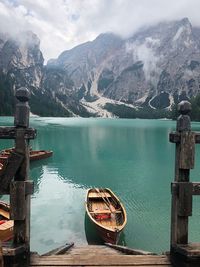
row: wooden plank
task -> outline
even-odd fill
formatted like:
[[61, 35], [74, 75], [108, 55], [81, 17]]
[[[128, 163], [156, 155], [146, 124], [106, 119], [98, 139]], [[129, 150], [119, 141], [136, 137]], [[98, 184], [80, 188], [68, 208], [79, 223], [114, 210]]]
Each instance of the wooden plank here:
[[[151, 265], [153, 264], [148, 265], [150, 264], [146, 265], [137, 265], [139, 264], [135, 265], [135, 264], [133, 265], [113, 265], [111, 266], [114, 267], [127, 267], [125, 266], [134, 267], [132, 266], [136, 267], [134, 266], [138, 267], [136, 266], [141, 267], [148, 267], [146, 266], [151, 267], [172, 267], [172, 265], [171, 264], [157, 265], [158, 264], [154, 265], [156, 264]], [[56, 265], [58, 264], [54, 265], [34, 265], [36, 267], [48, 267], [59, 266], [61, 265]], [[90, 267], [88, 266], [92, 267], [92, 265], [84, 265], [84, 267]], [[70, 267], [72, 266], [66, 265], [62, 265], [64, 267]], [[83, 265], [76, 265], [76, 267], [83, 267]], [[110, 267], [111, 265], [104, 265], [104, 267]], [[184, 266], [180, 265], [182, 266], [180, 267], [186, 267]], [[186, 266], [189, 267], [193, 267], [191, 266]], [[32, 266], [33, 266], [33, 265], [29, 265]], [[199, 267], [198, 265], [197, 267]]]
[[196, 258], [194, 259], [200, 259], [200, 243], [189, 243], [187, 244], [179, 244], [175, 246], [173, 246], [174, 253], [175, 252], [181, 253], [180, 254], [191, 258], [194, 257]]
[[[180, 143], [180, 133], [176, 132], [171, 132], [169, 135], [169, 141], [172, 143]], [[196, 144], [200, 144], [200, 134], [199, 132], [195, 132], [195, 142]]]
[[[123, 267], [127, 266], [131, 267], [135, 266], [142, 267], [148, 267], [146, 266], [151, 267], [172, 267], [172, 265], [170, 264], [161, 264], [163, 265], [157, 264], [149, 264], [145, 265], [137, 264], [133, 264], [129, 265], [131, 264], [125, 265], [126, 264], [121, 265], [117, 265], [118, 264], [114, 265], [104, 265], [104, 267], [111, 267], [109, 266], [116, 267]], [[47, 267], [60, 266], [55, 263], [52, 265], [53, 264], [49, 265], [30, 265], [30, 267], [32, 266], [39, 267]], [[72, 267], [72, 265], [68, 265], [69, 264], [65, 265], [61, 265], [64, 267]], [[84, 265], [84, 267], [89, 267], [89, 266], [91, 267], [96, 265]], [[76, 267], [83, 267], [83, 265], [76, 265]], [[180, 267], [185, 267], [185, 266], [180, 265], [182, 266]], [[188, 266], [186, 267], [191, 267], [192, 266]], [[99, 266], [101, 266], [100, 264]], [[198, 265], [197, 267], [199, 267]]]
[[72, 255], [70, 256], [76, 255], [80, 255], [86, 253], [90, 254], [90, 255], [95, 257], [100, 256], [107, 257], [107, 255], [120, 255], [124, 253], [121, 252], [116, 250], [112, 251], [102, 251], [100, 252], [95, 250], [91, 252], [92, 251], [73, 250], [73, 249], [68, 251], [64, 254], [68, 255]]
[[[146, 266], [151, 267], [172, 267], [172, 265], [171, 264], [159, 265], [155, 264], [157, 265], [153, 264], [154, 265], [150, 264], [152, 265], [147, 264], [149, 265], [113, 265], [111, 266], [114, 267], [127, 267], [125, 266], [134, 267], [132, 266], [136, 267], [134, 266], [138, 267], [136, 266], [143, 267], [148, 267]], [[46, 267], [61, 266], [56, 264], [54, 265], [30, 265], [30, 267], [32, 266], [39, 267]], [[91, 267], [95, 265], [84, 265], [84, 267], [89, 267], [89, 266]], [[69, 265], [61, 265], [64, 267], [72, 267]], [[83, 267], [83, 265], [76, 265], [76, 267]], [[110, 267], [111, 265], [104, 265], [104, 267]], [[180, 265], [182, 266], [180, 267], [185, 267], [185, 266]], [[192, 266], [188, 266], [186, 267], [191, 267]]]
[[[15, 244], [26, 244], [28, 248], [29, 247], [30, 237], [30, 195], [26, 195], [24, 190], [23, 196], [19, 204], [20, 205], [22, 206], [23, 212], [25, 215], [24, 220], [16, 220], [14, 226], [14, 239], [13, 239]], [[15, 151], [23, 154], [24, 155], [24, 159], [18, 171], [15, 176], [15, 181], [24, 182], [25, 186], [25, 182], [29, 180], [28, 178], [29, 168], [29, 146], [28, 141], [24, 138], [26, 129], [22, 128], [17, 128], [16, 133], [15, 147]], [[20, 209], [20, 206], [18, 206], [18, 209]], [[27, 252], [28, 254], [28, 250], [27, 248]]]
[[10, 187], [10, 218], [14, 220], [24, 220], [26, 216], [25, 199], [25, 185], [24, 181], [12, 181]]
[[[184, 115], [179, 117], [177, 123], [177, 133], [180, 137], [180, 142], [176, 142], [175, 168], [175, 180], [177, 183], [182, 182], [189, 182], [190, 176], [190, 169], [194, 167], [194, 161], [195, 133], [190, 131], [190, 118]], [[191, 207], [191, 203], [187, 204], [185, 200], [186, 199], [185, 195], [186, 191], [182, 191], [183, 194], [181, 195], [183, 206], [180, 206], [179, 196], [176, 185], [173, 184], [172, 189], [172, 195], [171, 218], [171, 247], [175, 244], [181, 244], [179, 243], [186, 244], [188, 241], [188, 215], [184, 216], [184, 211], [191, 214], [192, 211], [189, 211], [190, 207]]]
[[116, 245], [108, 243], [105, 243], [105, 245], [117, 250], [118, 250], [128, 255], [156, 255], [155, 253], [141, 250], [129, 248], [124, 246]]
[[194, 163], [195, 145], [195, 133], [193, 132], [184, 132], [182, 133], [181, 134], [181, 140], [180, 144], [181, 148], [180, 151], [179, 164], [179, 168], [182, 169], [193, 169], [194, 167]]
[[5, 209], [0, 208], [0, 214], [4, 217], [8, 219], [10, 218], [10, 212], [8, 211], [3, 210]]
[[200, 144], [200, 133], [199, 132], [195, 132], [195, 142], [196, 144]]
[[181, 216], [192, 216], [192, 198], [193, 184], [190, 182], [179, 182], [178, 184], [179, 192], [179, 196], [178, 194], [179, 199], [178, 204], [179, 204], [178, 211], [178, 215]]
[[0, 139], [14, 139], [16, 127], [7, 127], [9, 126], [2, 127], [1, 125], [0, 130]]
[[34, 182], [29, 180], [28, 180], [26, 181], [25, 182], [25, 195], [30, 195], [34, 194]]
[[2, 247], [2, 243], [0, 240], [0, 267], [4, 267], [3, 253]]
[[[102, 198], [101, 194], [97, 192], [90, 192], [88, 197], [91, 198]], [[109, 193], [105, 192], [101, 193], [103, 194], [103, 197], [111, 197], [111, 195]]]
[[[25, 181], [25, 195], [30, 195], [34, 194], [34, 182], [29, 180], [27, 181]], [[9, 195], [10, 193], [10, 187], [9, 190], [0, 190], [0, 196], [1, 194], [4, 195]]]
[[188, 217], [184, 217], [178, 216], [178, 220], [177, 235], [177, 244], [184, 244], [188, 243]]
[[103, 255], [105, 256], [109, 254], [113, 255], [114, 254], [122, 254], [121, 252], [108, 247], [109, 246], [94, 245], [91, 245], [87, 246], [80, 246], [71, 248], [70, 250], [66, 252], [66, 254], [75, 255], [88, 254], [96, 256], [97, 255]]
[[[191, 182], [192, 184], [192, 195], [200, 195], [200, 182]], [[172, 182], [171, 185], [171, 191], [174, 190], [172, 191], [176, 191], [177, 196], [179, 193], [179, 182]]]
[[110, 210], [102, 209], [100, 210], [92, 211], [89, 213], [94, 214], [99, 214], [106, 213], [111, 214], [111, 211]]
[[[7, 127], [0, 127], [0, 139], [16, 139], [16, 127], [9, 127], [5, 126]], [[25, 128], [24, 137], [26, 139], [35, 139], [37, 135], [37, 131], [35, 129], [31, 128], [27, 128], [26, 130]]]
[[12, 151], [7, 159], [7, 162], [3, 164], [7, 165], [3, 167], [3, 172], [0, 176], [0, 191], [7, 192], [9, 193], [9, 186], [11, 181], [19, 168], [22, 161], [24, 157], [22, 154]]
[[200, 182], [193, 182], [193, 192], [192, 190], [193, 195], [200, 195]]
[[[188, 170], [181, 170], [177, 168], [176, 167], [175, 178], [178, 182], [172, 183], [172, 193], [171, 212], [171, 245], [179, 243], [184, 244], [188, 242], [188, 217], [184, 216], [185, 217], [178, 216], [179, 208], [178, 184], [181, 179], [184, 181], [184, 178], [187, 182], [189, 179], [189, 174]], [[180, 145], [175, 145], [178, 146]]]
[[66, 252], [72, 247], [74, 246], [74, 243], [68, 243], [70, 244], [66, 244], [50, 251], [42, 255], [43, 256], [58, 255], [64, 254]]
[[81, 265], [105, 266], [110, 265], [108, 266], [117, 265], [131, 265], [135, 266], [137, 264], [143, 265], [158, 264], [162, 265], [166, 264], [170, 264], [170, 262], [167, 256], [150, 256], [152, 255], [144, 256], [120, 255], [116, 255], [103, 257], [96, 257], [88, 255], [79, 255], [71, 257], [72, 256], [61, 255], [63, 256], [49, 256], [45, 257], [45, 256], [38, 258], [37, 256], [35, 259], [31, 256], [31, 266], [38, 265], [52, 265], [52, 266], [56, 264], [61, 266], [70, 265], [74, 266], [79, 265], [83, 266]]
[[180, 143], [180, 133], [176, 132], [171, 132], [169, 135], [169, 141], [173, 143]]
[[6, 256], [15, 256], [19, 254], [24, 253], [27, 249], [26, 245], [22, 245], [16, 246], [8, 245], [10, 246], [3, 246], [3, 255]]

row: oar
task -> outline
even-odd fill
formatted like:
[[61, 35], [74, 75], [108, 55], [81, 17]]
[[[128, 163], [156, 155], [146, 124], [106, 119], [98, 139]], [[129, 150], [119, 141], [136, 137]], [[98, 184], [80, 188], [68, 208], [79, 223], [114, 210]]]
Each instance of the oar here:
[[[104, 189], [102, 187], [101, 189], [105, 197], [110, 204], [112, 207], [112, 205], [109, 199], [106, 195], [106, 193]], [[115, 198], [112, 198], [112, 200], [117, 207], [117, 203], [115, 199]]]
[[115, 212], [112, 210], [112, 206], [109, 202], [109, 200], [106, 200], [103, 196], [102, 194], [98, 188], [95, 188], [95, 189], [99, 194], [104, 201], [107, 206], [111, 212], [111, 213]]
[[[115, 213], [116, 209], [115, 208], [111, 203], [109, 199], [106, 195], [106, 193], [104, 189], [102, 188], [101, 187], [102, 192], [104, 195], [104, 196], [109, 204], [110, 208], [112, 211], [113, 212]], [[114, 197], [112, 200], [116, 205]]]

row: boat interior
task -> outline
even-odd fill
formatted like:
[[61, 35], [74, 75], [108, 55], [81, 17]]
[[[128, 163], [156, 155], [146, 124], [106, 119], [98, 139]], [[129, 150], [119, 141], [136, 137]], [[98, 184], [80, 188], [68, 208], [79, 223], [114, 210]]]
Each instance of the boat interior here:
[[13, 227], [14, 225], [14, 221], [12, 220], [8, 220], [10, 219], [10, 215], [9, 210], [7, 206], [0, 203], [0, 240], [3, 241], [9, 240], [12, 236]]
[[121, 225], [123, 225], [124, 219], [124, 214], [121, 206], [119, 201], [118, 200], [114, 198], [110, 192], [105, 189], [101, 189], [95, 190], [96, 189], [89, 191], [88, 198], [88, 202], [87, 200], [88, 205], [88, 209], [92, 217], [100, 224], [105, 227], [112, 228], [110, 229], [115, 229], [120, 228]]

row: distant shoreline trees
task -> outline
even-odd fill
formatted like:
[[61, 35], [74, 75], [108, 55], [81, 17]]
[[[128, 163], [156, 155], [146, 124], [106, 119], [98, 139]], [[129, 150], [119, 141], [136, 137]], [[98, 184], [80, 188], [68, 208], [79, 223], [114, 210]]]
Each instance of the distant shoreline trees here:
[[[122, 118], [129, 118], [152, 119], [159, 119], [164, 118], [169, 119], [176, 120], [178, 116], [177, 105], [173, 105], [171, 110], [163, 109], [154, 109], [147, 107], [139, 108], [135, 109], [124, 104], [119, 105], [108, 103], [103, 108], [112, 113], [117, 117]], [[66, 110], [52, 100], [51, 97], [47, 97], [37, 90], [32, 94], [30, 102], [31, 111], [35, 114], [41, 116], [50, 117], [70, 117], [71, 115], [70, 111]], [[10, 88], [11, 86], [7, 85], [7, 83], [5, 87], [5, 81], [0, 80], [0, 116], [12, 116], [14, 112], [15, 101], [14, 99], [13, 92]], [[196, 97], [192, 97], [190, 100], [192, 106], [191, 117], [191, 121], [200, 121], [200, 93]], [[79, 111], [79, 116], [84, 117], [90, 117], [90, 113], [84, 110], [79, 108], [77, 112]], [[91, 114], [91, 117], [94, 117], [94, 114]], [[7, 90], [4, 88], [7, 87]]]

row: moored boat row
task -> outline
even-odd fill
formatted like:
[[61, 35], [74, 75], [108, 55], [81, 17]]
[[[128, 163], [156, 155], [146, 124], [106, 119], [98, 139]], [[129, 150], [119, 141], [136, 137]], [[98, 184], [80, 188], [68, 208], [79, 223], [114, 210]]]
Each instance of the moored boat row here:
[[[91, 222], [95, 225], [96, 229], [100, 236], [104, 241], [108, 243], [117, 244], [119, 239], [120, 234], [124, 228], [127, 222], [127, 217], [126, 212], [124, 207], [118, 198], [110, 189], [106, 188], [92, 188], [87, 191], [86, 198], [86, 212]], [[4, 203], [5, 202], [0, 202], [0, 240], [3, 241], [12, 237], [13, 231], [13, 221], [9, 220], [9, 212], [10, 208], [9, 205]], [[30, 161], [40, 160], [52, 156], [53, 152], [44, 150], [30, 150]], [[9, 157], [14, 149], [12, 148], [1, 151], [0, 156], [0, 171], [6, 166], [6, 162]]]
[[[52, 156], [53, 155], [53, 151], [49, 150], [30, 150], [30, 161], [34, 161], [44, 159]], [[14, 149], [15, 148], [8, 148], [10, 149], [5, 149], [1, 151], [0, 156], [0, 163], [4, 163], [7, 159], [11, 153]]]

